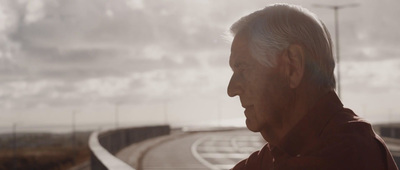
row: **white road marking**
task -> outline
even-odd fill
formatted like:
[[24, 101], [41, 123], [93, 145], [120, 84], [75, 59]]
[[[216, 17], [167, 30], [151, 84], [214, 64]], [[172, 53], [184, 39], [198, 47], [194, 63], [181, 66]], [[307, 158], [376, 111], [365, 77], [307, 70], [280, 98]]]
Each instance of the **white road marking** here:
[[248, 157], [251, 153], [261, 148], [264, 143], [262, 143], [259, 137], [255, 135], [238, 136], [230, 135], [220, 135], [218, 136], [214, 135], [210, 135], [201, 138], [195, 141], [191, 147], [192, 153], [197, 160], [207, 167], [213, 170], [217, 170], [228, 169], [232, 168], [237, 162]]
[[215, 158], [213, 159], [218, 158], [216, 159], [225, 158], [230, 158], [243, 159], [249, 156], [249, 154], [232, 153], [201, 153], [200, 155], [204, 158]]
[[212, 170], [220, 170], [220, 168], [210, 163], [201, 157], [197, 151], [197, 148], [200, 143], [204, 140], [208, 138], [204, 137], [202, 138], [201, 138], [197, 140], [193, 143], [191, 147], [191, 151], [194, 157], [204, 165]]
[[203, 152], [212, 152], [210, 153], [214, 152], [227, 153], [235, 153], [236, 151], [233, 147], [219, 146], [198, 146], [197, 149], [198, 151]]

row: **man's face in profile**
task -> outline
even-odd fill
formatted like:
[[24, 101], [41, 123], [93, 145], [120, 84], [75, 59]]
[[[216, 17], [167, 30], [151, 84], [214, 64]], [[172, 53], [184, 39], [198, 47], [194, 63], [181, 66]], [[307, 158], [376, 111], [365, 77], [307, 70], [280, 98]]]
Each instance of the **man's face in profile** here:
[[239, 32], [235, 37], [232, 44], [231, 49], [230, 61], [229, 62], [233, 72], [228, 88], [228, 95], [232, 97], [238, 95], [242, 105], [245, 109], [246, 123], [248, 129], [254, 132], [258, 132], [267, 126], [280, 124], [282, 117], [282, 113], [287, 107], [288, 102], [286, 93], [289, 92], [288, 84], [280, 70], [280, 62], [278, 61], [275, 67], [268, 67], [258, 62], [255, 58], [251, 56], [248, 46], [248, 38]]

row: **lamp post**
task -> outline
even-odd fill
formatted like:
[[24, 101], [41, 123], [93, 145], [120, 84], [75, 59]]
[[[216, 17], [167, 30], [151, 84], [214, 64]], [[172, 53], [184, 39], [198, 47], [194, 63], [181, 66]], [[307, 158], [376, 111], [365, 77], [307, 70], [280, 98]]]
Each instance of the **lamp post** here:
[[164, 100], [163, 105], [164, 118], [164, 122], [167, 126], [169, 124], [168, 117], [168, 104], [166, 100]]
[[73, 147], [76, 147], [76, 112], [74, 109], [72, 112], [72, 143]]
[[115, 128], [117, 129], [119, 126], [119, 121], [118, 118], [119, 120], [118, 116], [119, 118], [119, 114], [118, 110], [119, 112], [118, 107], [119, 107], [119, 103], [116, 103], [115, 106]]
[[221, 101], [219, 97], [218, 100], [217, 105], [218, 119], [218, 126], [221, 127], [222, 125], [222, 121], [221, 123], [222, 119], [222, 115], [221, 106]]
[[339, 98], [341, 98], [341, 92], [340, 73], [340, 66], [339, 61], [340, 63], [339, 46], [339, 29], [338, 14], [339, 10], [344, 8], [351, 7], [356, 7], [360, 5], [356, 3], [351, 3], [353, 4], [337, 5], [330, 5], [314, 4], [313, 6], [321, 8], [326, 8], [334, 10], [335, 29], [335, 40], [336, 52], [337, 70], [337, 86], [338, 84], [337, 90]]
[[16, 169], [17, 165], [17, 123], [13, 123], [13, 169]]

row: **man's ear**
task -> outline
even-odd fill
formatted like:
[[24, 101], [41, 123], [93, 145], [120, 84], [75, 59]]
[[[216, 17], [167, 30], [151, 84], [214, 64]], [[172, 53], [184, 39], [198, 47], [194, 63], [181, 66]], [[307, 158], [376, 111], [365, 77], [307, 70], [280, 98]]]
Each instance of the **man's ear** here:
[[297, 88], [300, 84], [303, 78], [305, 66], [305, 56], [304, 52], [303, 47], [297, 44], [291, 44], [288, 48], [286, 54], [287, 68], [287, 74], [290, 88]]

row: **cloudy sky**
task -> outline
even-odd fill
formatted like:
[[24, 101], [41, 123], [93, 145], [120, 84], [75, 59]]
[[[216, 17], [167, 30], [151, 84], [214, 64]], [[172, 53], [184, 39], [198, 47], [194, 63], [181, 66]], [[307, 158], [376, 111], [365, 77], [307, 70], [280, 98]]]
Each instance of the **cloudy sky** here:
[[[237, 98], [229, 98], [226, 94], [226, 89], [231, 73], [228, 63], [230, 41], [227, 35], [230, 25], [242, 16], [277, 1], [209, 0], [83, 0], [0, 0], [0, 127], [7, 127], [15, 123], [21, 126], [59, 124], [71, 124], [74, 111], [78, 125], [104, 123], [114, 124], [117, 111], [119, 123], [132, 125], [154, 123], [190, 124], [197, 123], [240, 120], [238, 125], [244, 125], [243, 111]], [[345, 105], [372, 122], [400, 120], [400, 110], [397, 106], [400, 99], [400, 30], [399, 15], [400, 1], [396, 0], [353, 0], [359, 7], [340, 10], [340, 34], [342, 90], [342, 99]], [[326, 1], [299, 0], [295, 1], [279, 1], [302, 5], [317, 14], [334, 35], [333, 10], [313, 7], [316, 2], [323, 4], [344, 4], [350, 1]]]

